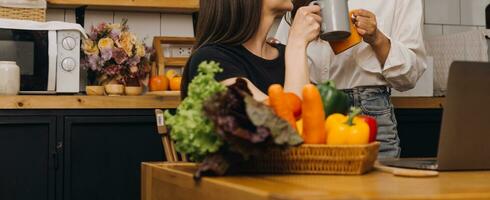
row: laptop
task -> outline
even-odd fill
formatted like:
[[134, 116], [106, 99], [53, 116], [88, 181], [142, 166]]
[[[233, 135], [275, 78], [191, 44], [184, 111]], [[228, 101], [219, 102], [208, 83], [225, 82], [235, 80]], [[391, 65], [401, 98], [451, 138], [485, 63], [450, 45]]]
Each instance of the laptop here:
[[464, 62], [454, 62], [451, 66], [449, 75], [448, 86], [441, 127], [437, 158], [413, 159], [402, 159], [380, 160], [382, 164], [395, 167], [444, 171], [469, 170], [490, 170], [490, 63]]

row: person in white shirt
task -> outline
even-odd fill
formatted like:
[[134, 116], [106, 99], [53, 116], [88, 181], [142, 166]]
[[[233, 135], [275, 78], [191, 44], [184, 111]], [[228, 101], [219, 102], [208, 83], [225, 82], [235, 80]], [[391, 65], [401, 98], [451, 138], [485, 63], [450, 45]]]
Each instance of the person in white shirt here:
[[[405, 91], [414, 88], [416, 83], [426, 68], [426, 54], [422, 35], [423, 11], [422, 0], [349, 0], [349, 10], [355, 10], [352, 17], [358, 32], [363, 38], [363, 42], [337, 55], [334, 54], [328, 42], [319, 39], [310, 43], [307, 49], [308, 62], [310, 69], [310, 75], [311, 81], [319, 84], [332, 79], [339, 89], [343, 90], [351, 96], [351, 105], [361, 107], [364, 114], [376, 117], [379, 127], [377, 140], [381, 143], [380, 158], [393, 157], [399, 157], [400, 153], [399, 140], [397, 130], [397, 124], [394, 114], [394, 109], [390, 99], [390, 89], [394, 88], [400, 91]], [[296, 9], [310, 4], [313, 0], [293, 0], [295, 8], [291, 13], [285, 16], [280, 25], [276, 34], [276, 39], [285, 44], [287, 40], [290, 24], [293, 19], [289, 16], [295, 16]]]

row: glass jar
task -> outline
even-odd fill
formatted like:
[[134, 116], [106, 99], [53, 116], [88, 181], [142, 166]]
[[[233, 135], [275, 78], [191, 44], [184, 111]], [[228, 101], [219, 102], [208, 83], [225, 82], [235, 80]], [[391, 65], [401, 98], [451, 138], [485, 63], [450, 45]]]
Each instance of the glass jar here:
[[16, 95], [19, 93], [20, 87], [20, 70], [19, 66], [17, 66], [16, 62], [10, 61], [0, 61], [0, 95]]

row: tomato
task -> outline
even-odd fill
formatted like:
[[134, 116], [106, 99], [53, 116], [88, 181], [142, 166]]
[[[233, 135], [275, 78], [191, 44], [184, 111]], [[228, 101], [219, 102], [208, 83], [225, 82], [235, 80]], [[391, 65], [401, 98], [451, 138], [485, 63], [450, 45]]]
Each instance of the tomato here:
[[302, 102], [300, 98], [296, 94], [292, 93], [286, 93], [286, 98], [288, 105], [293, 112], [295, 119], [297, 119], [301, 118], [302, 110]]
[[160, 76], [155, 76], [150, 79], [150, 85], [149, 83], [150, 91], [165, 91], [168, 89], [169, 83], [169, 82], [166, 76], [162, 75]]

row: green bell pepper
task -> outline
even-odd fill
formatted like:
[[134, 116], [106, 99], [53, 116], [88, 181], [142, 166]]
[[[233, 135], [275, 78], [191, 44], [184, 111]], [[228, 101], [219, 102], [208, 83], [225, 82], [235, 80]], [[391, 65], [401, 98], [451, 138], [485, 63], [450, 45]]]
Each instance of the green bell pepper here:
[[335, 83], [332, 81], [328, 81], [325, 83], [321, 84], [317, 86], [321, 94], [324, 107], [324, 110], [327, 118], [330, 115], [335, 113], [346, 114], [349, 112], [350, 104], [350, 99], [348, 95], [342, 91], [336, 89]]

